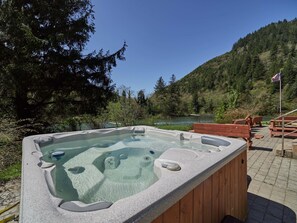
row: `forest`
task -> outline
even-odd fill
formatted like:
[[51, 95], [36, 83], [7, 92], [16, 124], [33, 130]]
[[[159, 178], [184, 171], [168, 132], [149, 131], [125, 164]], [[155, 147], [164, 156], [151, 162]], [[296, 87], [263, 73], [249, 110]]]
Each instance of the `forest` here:
[[210, 104], [216, 108], [221, 107], [227, 104], [230, 97], [236, 100], [230, 103], [236, 103], [231, 106], [244, 108], [251, 111], [251, 113], [263, 115], [274, 114], [279, 110], [277, 101], [279, 100], [279, 83], [271, 83], [271, 78], [277, 73], [282, 72], [283, 110], [292, 110], [296, 104], [297, 92], [297, 68], [296, 64], [297, 60], [296, 52], [297, 38], [297, 18], [289, 22], [285, 20], [270, 24], [240, 39], [233, 45], [232, 50], [205, 63], [197, 68], [176, 83], [180, 89], [191, 97], [192, 96], [198, 94], [200, 98], [200, 102], [204, 101], [207, 103], [200, 103], [205, 111]]

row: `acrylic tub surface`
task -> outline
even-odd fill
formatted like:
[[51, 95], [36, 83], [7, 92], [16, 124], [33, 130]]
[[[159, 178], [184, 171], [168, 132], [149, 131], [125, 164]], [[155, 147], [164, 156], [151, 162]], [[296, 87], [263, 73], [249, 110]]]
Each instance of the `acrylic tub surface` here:
[[[20, 215], [20, 222], [125, 222], [150, 222], [160, 215], [173, 204], [236, 156], [246, 149], [246, 142], [239, 140], [220, 137], [208, 136], [186, 132], [161, 130], [147, 126], [111, 129], [94, 130], [79, 132], [39, 135], [27, 137], [23, 140], [23, 152], [22, 187]], [[146, 135], [166, 138], [170, 143], [159, 151], [158, 155], [150, 154], [150, 149], [141, 151], [135, 148], [133, 142], [126, 143], [124, 148], [120, 147], [114, 148], [116, 144], [108, 143], [104, 137], [115, 134], [123, 139], [124, 144], [126, 135]], [[82, 139], [87, 141], [92, 146], [78, 156], [73, 156], [63, 163], [63, 168], [68, 171], [65, 179], [70, 180], [72, 185], [80, 196], [67, 199], [63, 192], [64, 187], [60, 188], [62, 194], [56, 193], [59, 189], [53, 179], [53, 171], [60, 160], [79, 147], [75, 143]], [[111, 183], [102, 188], [103, 194], [92, 191], [88, 188], [96, 188], [105, 177], [112, 182], [117, 181], [126, 185], [128, 191], [132, 188], [132, 184], [127, 186], [125, 182], [137, 179], [141, 179], [143, 173], [143, 179], [150, 178], [145, 172], [150, 165], [155, 178], [147, 185], [142, 184], [144, 188], [135, 190], [127, 195], [117, 194]], [[74, 143], [67, 149], [50, 151], [52, 144], [68, 145], [69, 142]], [[123, 176], [121, 170], [116, 168], [119, 164], [126, 168], [124, 177], [119, 179], [115, 176]], [[58, 161], [52, 163], [44, 158], [45, 154], [50, 154], [50, 158]], [[84, 157], [93, 157], [92, 165], [83, 164], [88, 158]], [[108, 155], [102, 152], [102, 148], [112, 148], [112, 152], [108, 151]], [[83, 178], [85, 185], [89, 183], [90, 187], [79, 187]], [[130, 162], [137, 163], [136, 167], [125, 166]], [[64, 180], [64, 171], [59, 180]]]

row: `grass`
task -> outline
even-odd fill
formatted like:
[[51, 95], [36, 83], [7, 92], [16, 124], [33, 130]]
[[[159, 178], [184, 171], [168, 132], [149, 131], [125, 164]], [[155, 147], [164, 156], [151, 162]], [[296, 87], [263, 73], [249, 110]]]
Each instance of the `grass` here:
[[17, 178], [21, 176], [21, 168], [22, 146], [22, 139], [24, 136], [29, 135], [37, 132], [33, 129], [37, 129], [41, 126], [37, 123], [33, 123], [33, 120], [21, 120], [17, 121], [13, 119], [4, 118], [0, 118], [0, 183], [6, 182], [13, 179]]
[[4, 182], [17, 178], [21, 176], [21, 163], [17, 163], [15, 164], [14, 164], [5, 169], [0, 171], [0, 182]]
[[262, 125], [264, 126], [268, 126], [270, 123], [270, 121], [262, 121]]

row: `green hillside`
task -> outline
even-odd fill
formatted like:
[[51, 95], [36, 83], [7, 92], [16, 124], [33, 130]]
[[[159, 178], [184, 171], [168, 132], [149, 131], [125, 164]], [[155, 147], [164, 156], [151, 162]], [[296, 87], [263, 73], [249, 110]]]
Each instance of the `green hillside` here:
[[186, 95], [193, 95], [198, 94], [199, 99], [203, 101], [201, 105], [205, 111], [211, 102], [216, 107], [228, 100], [233, 100], [234, 107], [244, 107], [252, 110], [253, 113], [264, 114], [270, 114], [278, 112], [279, 83], [271, 83], [271, 77], [275, 74], [282, 70], [283, 75], [282, 84], [284, 104], [283, 107], [288, 110], [296, 107], [297, 97], [297, 19], [294, 20], [289, 22], [285, 20], [280, 22], [270, 24], [240, 39], [233, 45], [232, 50], [205, 63], [194, 70], [176, 83]]

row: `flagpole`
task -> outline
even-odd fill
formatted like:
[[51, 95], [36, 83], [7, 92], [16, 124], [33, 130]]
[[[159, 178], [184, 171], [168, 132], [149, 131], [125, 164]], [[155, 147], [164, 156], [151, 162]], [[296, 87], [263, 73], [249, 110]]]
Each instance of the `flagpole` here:
[[[281, 152], [283, 158], [285, 154], [284, 145], [284, 118], [282, 115], [281, 119], [282, 117], [282, 137]], [[282, 114], [282, 88], [281, 90], [282, 84], [281, 86], [282, 78], [282, 74], [280, 69], [280, 87], [279, 85], [280, 91], [280, 117]]]
[[282, 149], [281, 147], [282, 151], [282, 155], [283, 157], [285, 153], [284, 146], [284, 116], [282, 116], [282, 86], [281, 82], [282, 78], [282, 72], [281, 74], [282, 69], [280, 69], [280, 72], [274, 75], [271, 80], [273, 81], [271, 82], [275, 82], [279, 81], [279, 110], [280, 114], [279, 118], [281, 118], [282, 126], [281, 124], [282, 128]]

